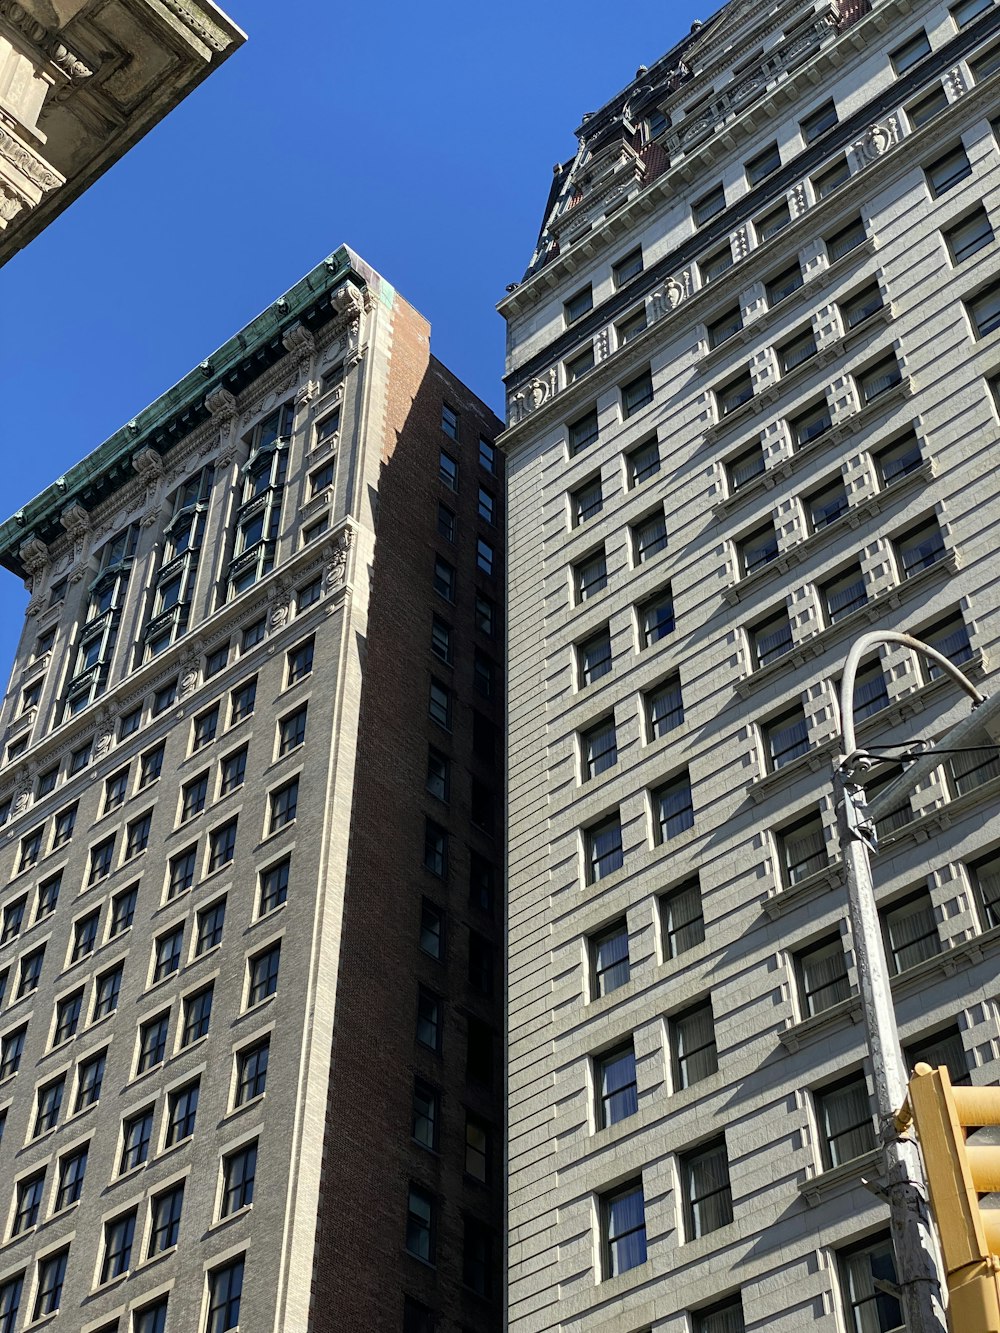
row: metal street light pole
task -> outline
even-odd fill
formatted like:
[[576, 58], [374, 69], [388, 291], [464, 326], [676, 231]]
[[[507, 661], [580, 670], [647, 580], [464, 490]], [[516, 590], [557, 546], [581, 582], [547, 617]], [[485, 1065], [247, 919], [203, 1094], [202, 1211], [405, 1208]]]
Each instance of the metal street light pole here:
[[[834, 774], [839, 839], [846, 871], [851, 928], [859, 976], [865, 1030], [873, 1072], [882, 1151], [883, 1181], [876, 1191], [888, 1201], [896, 1257], [900, 1297], [909, 1333], [945, 1333], [947, 1325], [943, 1300], [944, 1280], [928, 1209], [923, 1171], [916, 1142], [899, 1137], [892, 1120], [906, 1097], [907, 1079], [896, 1023], [884, 946], [874, 898], [870, 854], [877, 850], [874, 813], [892, 808], [935, 763], [919, 760], [866, 808], [862, 778], [871, 761], [856, 745], [853, 711], [855, 680], [860, 661], [871, 648], [885, 642], [901, 643], [931, 659], [971, 695], [975, 706], [984, 702], [984, 697], [950, 661], [928, 645], [902, 633], [887, 631], [864, 634], [851, 648], [841, 684], [841, 712], [844, 750]], [[972, 731], [974, 724], [966, 723], [961, 729]]]

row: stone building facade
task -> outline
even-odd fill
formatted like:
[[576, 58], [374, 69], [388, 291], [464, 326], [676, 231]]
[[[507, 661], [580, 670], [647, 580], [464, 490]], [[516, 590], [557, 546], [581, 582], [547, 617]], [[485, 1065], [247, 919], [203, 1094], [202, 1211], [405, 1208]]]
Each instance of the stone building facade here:
[[[733, 0], [582, 124], [576, 157], [557, 169], [533, 263], [499, 307], [507, 320], [509, 640], [508, 1316], [511, 1333], [600, 1330], [604, 1333], [869, 1333], [902, 1325], [899, 1303], [875, 1282], [895, 1273], [886, 1208], [861, 1182], [877, 1171], [876, 1130], [830, 778], [840, 730], [835, 689], [851, 642], [871, 628], [916, 632], [988, 684], [997, 656], [998, 396], [1000, 392], [1000, 128], [1000, 7], [988, 0], [777, 3]], [[904, 1051], [978, 1084], [999, 1078], [997, 960], [1000, 943], [1000, 766], [993, 751], [948, 755], [905, 805], [881, 821], [876, 888]], [[966, 711], [956, 687], [895, 646], [865, 662], [854, 703], [863, 746], [937, 736]], [[873, 771], [869, 791], [898, 769]]]
[[185, 378], [0, 527], [0, 563], [27, 579], [32, 598], [0, 721], [0, 1127], [0, 1330], [21, 1333], [54, 1315], [82, 1333], [161, 1333], [498, 1328], [500, 1252], [499, 790], [501, 697], [502, 478], [492, 413], [430, 355], [430, 325], [352, 251], [340, 248]]
[[3, 0], [0, 11], [0, 265], [32, 239], [243, 43], [246, 35], [210, 0], [142, 0], [138, 3], [101, 0]]

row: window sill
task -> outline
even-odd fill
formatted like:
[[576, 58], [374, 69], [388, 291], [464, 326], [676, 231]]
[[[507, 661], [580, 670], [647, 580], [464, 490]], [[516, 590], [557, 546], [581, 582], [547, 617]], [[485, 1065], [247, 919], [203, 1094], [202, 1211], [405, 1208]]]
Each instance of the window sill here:
[[881, 1169], [881, 1150], [874, 1149], [837, 1167], [823, 1170], [799, 1183], [797, 1188], [811, 1208], [827, 1199], [864, 1183], [864, 1173], [877, 1172]]
[[837, 750], [837, 740], [834, 738], [812, 747], [806, 752], [779, 768], [765, 773], [749, 784], [747, 792], [752, 803], [760, 804], [773, 793], [794, 782], [800, 777], [808, 773], [814, 773], [829, 767]]
[[205, 1229], [205, 1236], [213, 1236], [228, 1229], [251, 1216], [253, 1209], [253, 1203], [244, 1206], [223, 1218], [216, 1220]]
[[779, 1035], [780, 1042], [790, 1053], [795, 1053], [802, 1047], [825, 1038], [831, 1029], [840, 1029], [846, 1026], [848, 1020], [854, 1024], [861, 1023], [863, 1016], [861, 1000], [857, 994], [853, 994], [847, 998], [813, 1016], [788, 1026]]
[[945, 801], [917, 817], [879, 841], [879, 851], [890, 848], [894, 850], [910, 841], [917, 843], [923, 842], [935, 834], [946, 831], [961, 817], [985, 802], [995, 801], [1000, 795], [1000, 778], [995, 778], [969, 791]]
[[146, 1272], [172, 1257], [178, 1252], [176, 1244], [160, 1251], [142, 1260], [131, 1269], [131, 1274], [135, 1275]]
[[782, 887], [773, 891], [763, 902], [763, 910], [770, 919], [774, 920], [806, 903], [824, 895], [844, 883], [845, 875], [843, 865], [837, 861], [805, 877], [793, 886]]

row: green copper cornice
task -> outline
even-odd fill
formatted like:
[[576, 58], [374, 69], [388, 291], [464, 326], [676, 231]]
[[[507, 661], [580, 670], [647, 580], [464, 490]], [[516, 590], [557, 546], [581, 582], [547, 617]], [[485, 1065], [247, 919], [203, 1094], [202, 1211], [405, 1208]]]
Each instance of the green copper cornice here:
[[210, 415], [204, 399], [219, 388], [237, 395], [287, 353], [281, 337], [296, 322], [315, 332], [337, 315], [330, 302], [330, 294], [347, 282], [381, 289], [380, 277], [347, 247], [342, 245], [197, 367], [0, 526], [0, 564], [22, 577], [25, 573], [18, 552], [23, 543], [32, 535], [49, 545], [64, 534], [59, 515], [73, 502], [89, 510], [136, 476], [131, 459], [140, 449], [151, 447], [163, 456]]

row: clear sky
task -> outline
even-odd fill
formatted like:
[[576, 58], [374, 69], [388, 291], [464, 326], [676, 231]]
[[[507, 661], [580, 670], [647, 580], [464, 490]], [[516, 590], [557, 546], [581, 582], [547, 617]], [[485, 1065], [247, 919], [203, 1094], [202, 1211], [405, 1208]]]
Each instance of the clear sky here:
[[[228, 0], [222, 6], [248, 34], [248, 43], [0, 272], [0, 363], [5, 411], [0, 429], [7, 481], [0, 507], [7, 517], [202, 360], [342, 242], [353, 247], [431, 320], [433, 352], [502, 415], [503, 323], [494, 308], [507, 283], [520, 278], [534, 246], [555, 163], [573, 155], [575, 126], [629, 81], [640, 64], [651, 64], [718, 4], [634, 0], [621, 23], [603, 0], [469, 4], [466, 0], [435, 0], [425, 5], [379, 0], [348, 6], [321, 0]], [[19, 581], [0, 568], [0, 676], [5, 682], [22, 624], [26, 596]]]

